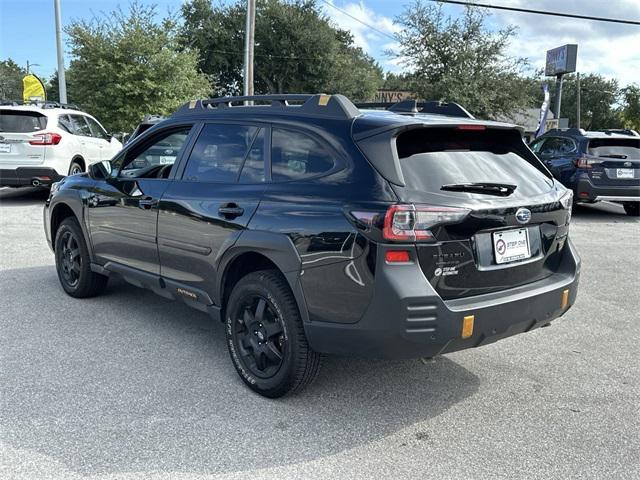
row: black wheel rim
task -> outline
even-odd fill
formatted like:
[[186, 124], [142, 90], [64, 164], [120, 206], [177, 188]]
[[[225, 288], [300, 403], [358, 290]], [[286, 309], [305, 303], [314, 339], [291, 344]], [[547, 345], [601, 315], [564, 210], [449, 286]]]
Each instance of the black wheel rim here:
[[232, 318], [233, 322], [232, 335], [233, 341], [238, 352], [238, 357], [243, 367], [257, 377], [265, 379], [273, 377], [281, 368], [286, 352], [286, 338], [282, 320], [269, 300], [259, 295], [250, 295], [241, 301]]
[[80, 275], [82, 258], [81, 258], [78, 240], [73, 233], [69, 231], [65, 231], [62, 236], [60, 243], [59, 257], [60, 261], [60, 270], [65, 283], [70, 287], [75, 287], [78, 283]]

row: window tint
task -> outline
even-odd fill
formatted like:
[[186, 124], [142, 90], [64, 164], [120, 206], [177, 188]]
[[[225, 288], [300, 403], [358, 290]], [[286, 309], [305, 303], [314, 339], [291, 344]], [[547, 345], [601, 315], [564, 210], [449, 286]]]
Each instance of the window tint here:
[[123, 176], [132, 177], [149, 176], [157, 178], [168, 178], [171, 169], [185, 143], [191, 127], [186, 127], [181, 129], [167, 132], [165, 134], [155, 138], [149, 146], [149, 144], [128, 154], [124, 162], [123, 171]]
[[183, 176], [183, 180], [200, 182], [235, 183], [241, 166], [258, 130], [259, 129], [254, 126], [206, 124], [202, 130], [191, 153]]
[[102, 126], [101, 126], [93, 119], [89, 117], [85, 117], [85, 118], [89, 125], [92, 133], [92, 136], [101, 139], [109, 141], [110, 140], [109, 136]]
[[566, 138], [562, 138], [554, 137], [546, 140], [540, 151], [541, 155], [552, 156], [559, 156], [567, 154], [576, 151], [576, 146], [573, 140]]
[[531, 150], [535, 153], [539, 153], [542, 146], [545, 140], [543, 138], [542, 140], [538, 140], [533, 142], [530, 146]]
[[239, 179], [240, 183], [260, 183], [265, 181], [265, 167], [264, 163], [265, 139], [265, 130], [263, 127], [256, 136], [244, 162], [241, 174]]
[[319, 175], [330, 171], [334, 166], [334, 160], [329, 151], [316, 140], [302, 133], [274, 128], [272, 135], [272, 179], [277, 182], [304, 178]]
[[6, 109], [4, 110], [0, 110], [0, 132], [27, 133], [44, 129], [47, 123], [47, 117], [39, 113], [35, 112], [22, 111]]
[[88, 124], [86, 122], [84, 116], [78, 115], [69, 115], [73, 128], [74, 133], [77, 135], [91, 137], [91, 131]]
[[640, 140], [631, 138], [627, 139], [617, 138], [613, 138], [609, 139], [596, 139], [590, 140], [588, 147], [588, 154], [594, 156], [623, 159], [632, 159], [636, 160], [640, 159]]
[[62, 129], [69, 133], [73, 133], [73, 126], [68, 116], [66, 115], [60, 115], [58, 121], [58, 127]]

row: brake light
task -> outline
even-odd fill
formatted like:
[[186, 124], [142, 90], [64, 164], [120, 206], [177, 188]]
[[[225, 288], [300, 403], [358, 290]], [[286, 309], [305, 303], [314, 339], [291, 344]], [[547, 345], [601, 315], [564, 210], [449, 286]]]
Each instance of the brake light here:
[[31, 145], [43, 146], [52, 145], [58, 145], [63, 137], [57, 133], [40, 133], [32, 135], [36, 138], [28, 142]]
[[383, 239], [394, 241], [411, 241], [409, 242], [434, 240], [434, 235], [431, 230], [436, 227], [441, 225], [458, 223], [464, 219], [469, 213], [469, 209], [450, 207], [420, 206], [410, 205], [392, 205], [387, 211], [384, 218], [383, 235]]
[[591, 157], [586, 155], [581, 157], [576, 161], [576, 167], [578, 168], [589, 169], [593, 168], [593, 166], [602, 164], [602, 160], [596, 157]]
[[462, 125], [456, 126], [457, 130], [476, 131], [482, 131], [486, 130], [486, 126], [482, 125], [476, 125], [471, 124], [467, 125]]

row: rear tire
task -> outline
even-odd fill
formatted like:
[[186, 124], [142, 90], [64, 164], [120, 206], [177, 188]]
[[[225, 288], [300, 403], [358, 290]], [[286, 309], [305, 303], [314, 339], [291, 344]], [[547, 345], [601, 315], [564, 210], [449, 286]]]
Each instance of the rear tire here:
[[73, 160], [70, 165], [68, 174], [69, 176], [77, 174], [82, 173], [84, 172], [84, 168], [82, 164], [78, 161], [77, 160]]
[[300, 314], [294, 297], [287, 282], [278, 270], [264, 270], [251, 273], [242, 278], [233, 288], [226, 307], [226, 334], [227, 344], [234, 367], [246, 385], [254, 391], [266, 397], [275, 398], [300, 390], [314, 380], [319, 370], [320, 356], [309, 347], [304, 331]]
[[640, 215], [640, 202], [626, 202], [628, 203], [623, 203], [623, 206], [627, 215], [636, 217]]
[[108, 277], [94, 272], [90, 269], [90, 258], [88, 249], [80, 226], [75, 218], [69, 217], [62, 221], [56, 233], [55, 242], [55, 257], [57, 274], [62, 287], [68, 295], [77, 298], [87, 298], [101, 293], [107, 285]]

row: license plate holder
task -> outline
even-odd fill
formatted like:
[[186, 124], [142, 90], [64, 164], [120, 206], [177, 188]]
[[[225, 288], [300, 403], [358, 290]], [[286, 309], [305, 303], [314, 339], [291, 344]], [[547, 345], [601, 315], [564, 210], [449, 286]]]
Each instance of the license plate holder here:
[[617, 169], [616, 170], [616, 178], [621, 179], [634, 179], [634, 169], [626, 168], [619, 168]]
[[530, 242], [527, 228], [521, 228], [519, 229], [503, 230], [492, 234], [494, 254], [495, 258], [497, 264], [504, 264], [524, 260], [531, 257]]
[[11, 153], [11, 144], [4, 143], [0, 143], [0, 153]]

